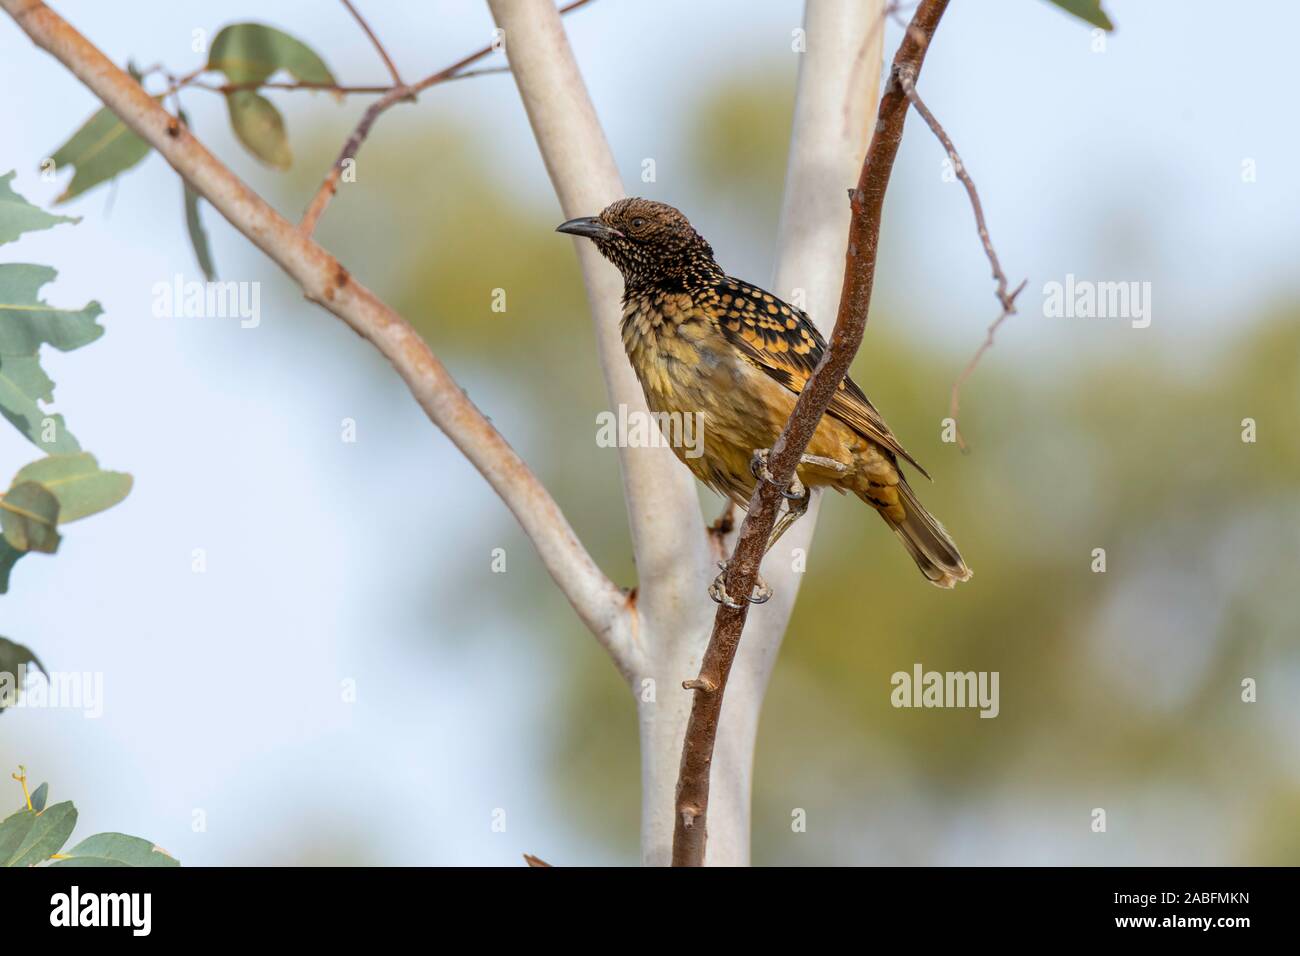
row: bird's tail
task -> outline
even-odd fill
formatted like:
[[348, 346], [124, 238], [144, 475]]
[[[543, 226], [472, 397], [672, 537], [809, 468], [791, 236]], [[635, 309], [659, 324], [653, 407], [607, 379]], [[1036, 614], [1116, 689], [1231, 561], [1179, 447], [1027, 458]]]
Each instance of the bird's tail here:
[[923, 507], [906, 481], [901, 476], [897, 485], [887, 486], [871, 485], [868, 490], [858, 492], [859, 497], [874, 507], [900, 540], [927, 579], [938, 587], [951, 588], [957, 583], [970, 579], [973, 573], [966, 565], [951, 538], [941, 524]]

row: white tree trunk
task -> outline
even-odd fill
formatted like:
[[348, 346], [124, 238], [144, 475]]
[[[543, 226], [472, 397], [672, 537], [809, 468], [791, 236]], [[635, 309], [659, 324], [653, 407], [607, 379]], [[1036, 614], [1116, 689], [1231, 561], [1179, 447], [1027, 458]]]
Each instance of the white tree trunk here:
[[[640, 586], [634, 640], [639, 652], [631, 684], [638, 705], [642, 776], [641, 850], [646, 865], [670, 864], [675, 791], [691, 695], [680, 684], [697, 674], [716, 611], [705, 590], [715, 571], [694, 495], [682, 492], [686, 471], [663, 449], [624, 450], [622, 460]], [[878, 99], [884, 0], [809, 0], [798, 89], [773, 291], [789, 299], [801, 288], [809, 313], [828, 332], [837, 310], [850, 214], [846, 191], [856, 183]], [[566, 216], [592, 215], [623, 193], [618, 173], [552, 0], [488, 0], [541, 152]], [[761, 703], [792, 609], [800, 578], [792, 569], [791, 550], [808, 548], [816, 515], [815, 505], [764, 566], [764, 575], [776, 589], [775, 599], [753, 610], [727, 690], [712, 767], [707, 864], [746, 865], [750, 856], [750, 819], [753, 755]], [[645, 407], [617, 335], [621, 286], [615, 269], [602, 261], [588, 242], [578, 245], [611, 402]]]

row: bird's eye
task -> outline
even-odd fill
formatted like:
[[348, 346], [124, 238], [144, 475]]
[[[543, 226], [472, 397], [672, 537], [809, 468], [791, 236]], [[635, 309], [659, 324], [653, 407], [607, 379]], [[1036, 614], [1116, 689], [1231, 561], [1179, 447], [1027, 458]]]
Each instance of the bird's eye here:
[[643, 228], [645, 224], [645, 220], [639, 216], [632, 219], [630, 226], [634, 230], [639, 230]]

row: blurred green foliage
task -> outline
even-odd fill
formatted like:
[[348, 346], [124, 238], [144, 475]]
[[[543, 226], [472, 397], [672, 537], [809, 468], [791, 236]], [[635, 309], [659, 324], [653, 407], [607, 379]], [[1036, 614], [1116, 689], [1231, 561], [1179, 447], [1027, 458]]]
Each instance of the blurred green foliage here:
[[[875, 516], [856, 501], [830, 497], [760, 727], [755, 794], [756, 863], [1141, 862], [1300, 863], [1294, 697], [1300, 678], [1296, 641], [1300, 450], [1300, 302], [1282, 301], [1270, 315], [1240, 322], [1233, 346], [1197, 370], [1163, 336], [1108, 326], [1122, 341], [1079, 362], [1067, 351], [1052, 353], [1047, 373], [989, 354], [962, 398], [969, 456], [939, 439], [948, 391], [960, 365], [906, 334], [909, 315], [876, 309], [854, 373], [936, 481], [917, 490], [953, 533], [976, 572], [972, 583], [947, 594], [927, 586]], [[423, 103], [419, 135], [383, 128], [361, 154], [359, 182], [344, 186], [319, 231], [327, 247], [419, 327], [462, 384], [492, 380], [499, 401], [485, 410], [537, 469], [594, 555], [618, 583], [634, 582], [615, 451], [594, 446], [594, 415], [606, 405], [572, 242], [551, 232], [560, 215], [551, 195], [525, 195], [479, 159], [495, 153], [491, 130], [453, 126]], [[531, 557], [528, 606], [505, 606], [521, 635], [553, 634], [570, 683], [548, 694], [558, 711], [538, 715], [555, 745], [541, 760], [574, 823], [635, 859], [639, 769], [634, 711], [620, 681]], [[682, 141], [700, 180], [689, 188], [755, 218], [715, 245], [723, 262], [767, 254], [779, 200], [789, 124], [789, 87], [742, 76], [701, 97], [697, 115], [683, 117]], [[896, 710], [889, 703], [890, 675], [916, 663], [938, 670], [995, 670], [1001, 673], [1001, 716], [985, 721], [969, 710]], [[432, 554], [429, 575], [464, 574], [466, 594], [490, 586], [485, 568], [454, 569]], [[482, 535], [523, 555], [529, 548], [503, 508], [499, 524]], [[1002, 334], [1028, 338], [1055, 334], [1027, 307]], [[294, 193], [309, 196], [315, 172], [295, 170]], [[1093, 807], [1109, 811], [1108, 833], [1089, 832]], [[1242, 703], [1241, 680], [1259, 681], [1259, 703]], [[808, 811], [808, 833], [791, 833], [792, 809]], [[306, 155], [332, 156], [333, 128]], [[1259, 442], [1243, 443], [1241, 420], [1258, 422]], [[1094, 548], [1106, 549], [1107, 572], [1091, 571]], [[506, 290], [507, 312], [491, 311], [494, 289]], [[430, 619], [469, 611], [429, 607]]]

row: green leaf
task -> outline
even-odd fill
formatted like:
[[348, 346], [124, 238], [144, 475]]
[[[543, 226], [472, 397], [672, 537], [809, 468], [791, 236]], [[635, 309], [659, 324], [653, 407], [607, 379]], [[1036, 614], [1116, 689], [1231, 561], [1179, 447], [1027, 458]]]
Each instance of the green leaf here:
[[6, 672], [12, 674], [17, 674], [18, 664], [34, 664], [37, 670], [49, 677], [43, 666], [34, 653], [27, 647], [4, 637], [0, 636], [0, 672]]
[[231, 83], [240, 84], [246, 83], [261, 84], [279, 70], [286, 70], [300, 82], [335, 85], [335, 79], [320, 57], [302, 42], [276, 28], [256, 23], [238, 23], [223, 28], [212, 42], [207, 69], [223, 72]]
[[199, 265], [206, 279], [210, 282], [216, 280], [216, 272], [210, 249], [209, 242], [200, 217], [200, 196], [186, 183], [184, 187], [184, 205], [187, 230]]
[[0, 712], [6, 707], [15, 705], [17, 696], [24, 690], [18, 680], [20, 665], [26, 670], [31, 670], [27, 665], [35, 665], [35, 669], [48, 676], [42, 664], [33, 652], [25, 646], [0, 636], [0, 674], [9, 676], [0, 678]]
[[36, 812], [23, 808], [6, 818], [0, 824], [0, 866], [8, 865], [6, 861], [15, 858], [20, 848], [35, 824], [37, 816]]
[[[95, 301], [78, 310], [57, 309], [41, 301], [38, 295], [40, 288], [57, 277], [56, 270], [46, 266], [26, 264], [2, 264], [0, 268], [0, 413], [43, 451], [64, 454], [81, 451], [78, 442], [66, 429], [62, 416], [47, 413], [36, 403], [53, 401], [53, 383], [40, 366], [36, 356], [41, 344], [49, 344], [63, 351], [79, 348], [99, 338], [105, 329], [96, 322], [103, 309]], [[48, 442], [44, 421], [52, 418], [55, 426]]]
[[124, 499], [132, 488], [132, 478], [130, 474], [101, 470], [93, 454], [84, 453], [68, 455], [52, 455], [24, 466], [14, 478], [14, 485], [24, 482], [37, 482], [58, 499], [58, 522], [64, 523], [76, 520], [109, 508]]
[[11, 571], [16, 563], [26, 552], [15, 549], [0, 535], [0, 594], [8, 593]]
[[30, 203], [12, 189], [10, 183], [16, 173], [12, 171], [0, 178], [0, 244], [13, 241], [26, 232], [47, 229], [61, 223], [77, 223], [80, 217], [69, 217], [50, 214]]
[[[39, 812], [23, 809], [0, 824], [0, 866], [12, 867], [33, 866], [59, 852], [75, 827], [78, 812], [69, 800]], [[15, 826], [14, 833], [21, 833], [20, 839], [10, 852], [4, 853], [13, 835], [9, 834], [10, 839], [6, 839], [5, 831], [16, 816], [22, 821]]]
[[30, 793], [30, 798], [33, 810], [38, 813], [42, 812], [45, 808], [48, 796], [48, 783], [43, 783]]
[[28, 264], [2, 264], [0, 268], [0, 354], [34, 356], [41, 344], [49, 344], [62, 351], [68, 351], [84, 346], [100, 337], [105, 330], [96, 321], [103, 311], [99, 303], [93, 301], [78, 311], [57, 309], [41, 301], [38, 296], [39, 290], [57, 277], [56, 270], [48, 266]]
[[[71, 454], [80, 451], [79, 443], [68, 430], [61, 415], [46, 412], [37, 404], [37, 400], [48, 401], [52, 399], [53, 382], [45, 374], [35, 356], [13, 356], [0, 354], [0, 414], [42, 450], [50, 453]], [[52, 428], [47, 432], [45, 419], [51, 420]], [[51, 440], [46, 442], [47, 433], [51, 435]]]
[[1102, 0], [1048, 0], [1053, 4], [1095, 26], [1107, 31], [1113, 31], [1114, 25], [1102, 7]]
[[[188, 234], [200, 267], [206, 279], [210, 282], [216, 280], [216, 272], [210, 249], [208, 238], [203, 226], [200, 214], [200, 195], [182, 178], [185, 217]], [[178, 117], [184, 125], [189, 127], [189, 118], [183, 110], [178, 110]]]
[[269, 100], [252, 91], [238, 91], [226, 95], [232, 126], [238, 138], [249, 151], [273, 168], [282, 170], [290, 167], [291, 157], [283, 120], [279, 112]]
[[56, 203], [65, 202], [114, 177], [139, 163], [150, 151], [150, 145], [131, 131], [110, 109], [102, 108], [90, 117], [76, 133], [51, 156], [57, 169], [68, 165], [75, 166], [74, 176], [65, 191], [56, 199]]
[[18, 550], [54, 553], [58, 548], [60, 537], [56, 529], [58, 521], [59, 501], [53, 494], [36, 482], [27, 481], [14, 485], [0, 500], [0, 528], [9, 544]]
[[82, 841], [66, 852], [67, 858], [56, 861], [51, 866], [66, 867], [94, 867], [115, 866], [138, 867], [178, 867], [180, 862], [147, 840], [119, 833], [110, 832], [94, 835]]

